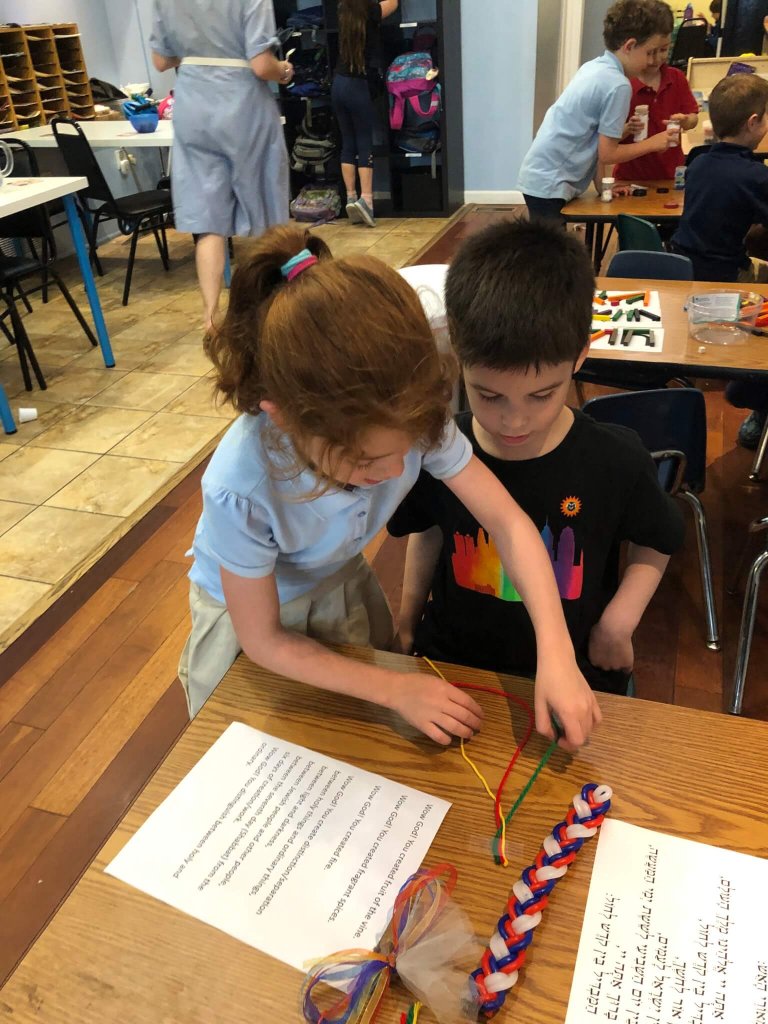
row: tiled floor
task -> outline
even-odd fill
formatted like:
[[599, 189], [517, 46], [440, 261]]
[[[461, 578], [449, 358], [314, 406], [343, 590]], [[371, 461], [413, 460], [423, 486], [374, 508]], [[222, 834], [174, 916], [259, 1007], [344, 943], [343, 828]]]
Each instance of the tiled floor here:
[[[233, 413], [214, 404], [209, 363], [201, 347], [200, 311], [191, 238], [170, 232], [171, 273], [163, 274], [151, 235], [140, 243], [129, 306], [120, 305], [127, 246], [124, 238], [109, 243], [101, 252], [106, 275], [97, 282], [117, 364], [106, 370], [99, 349], [92, 349], [60, 295], [43, 307], [39, 294], [33, 296], [33, 312], [25, 322], [48, 385], [47, 391], [24, 391], [15, 350], [0, 338], [0, 378], [16, 415], [19, 407], [36, 407], [38, 419], [20, 425], [16, 435], [0, 435], [0, 651], [4, 648], [116, 540], [212, 449]], [[366, 251], [397, 267], [404, 265], [446, 226], [445, 219], [408, 220], [390, 219], [368, 230], [343, 221], [318, 228], [337, 256]], [[65, 275], [81, 308], [87, 309], [76, 266], [64, 264]], [[240, 240], [236, 250], [242, 252], [249, 243]]]

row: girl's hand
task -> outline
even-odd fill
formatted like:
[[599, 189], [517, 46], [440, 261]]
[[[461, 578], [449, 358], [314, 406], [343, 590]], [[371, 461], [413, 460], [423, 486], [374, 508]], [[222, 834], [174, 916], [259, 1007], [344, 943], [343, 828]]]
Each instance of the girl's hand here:
[[594, 727], [601, 723], [602, 718], [596, 698], [573, 658], [567, 663], [544, 662], [539, 659], [535, 688], [535, 714], [537, 731], [552, 741], [555, 737], [551, 719], [550, 710], [555, 712], [565, 731], [565, 737], [558, 742], [563, 749], [573, 752], [586, 742]]
[[465, 692], [437, 677], [411, 673], [393, 673], [392, 692], [387, 704], [409, 723], [439, 744], [448, 745], [454, 736], [469, 739], [480, 729], [484, 716], [482, 710], [475, 700]]

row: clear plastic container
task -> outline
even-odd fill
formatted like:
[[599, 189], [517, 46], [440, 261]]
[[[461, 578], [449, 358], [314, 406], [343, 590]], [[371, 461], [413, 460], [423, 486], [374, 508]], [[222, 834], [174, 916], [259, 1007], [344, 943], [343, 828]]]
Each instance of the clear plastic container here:
[[615, 183], [615, 177], [603, 177], [601, 181], [601, 192], [600, 197], [603, 202], [609, 202], [613, 200], [613, 187]]
[[761, 311], [764, 300], [762, 296], [752, 292], [733, 290], [722, 290], [715, 292], [699, 292], [688, 296], [687, 303], [689, 333], [696, 341], [708, 344], [731, 345], [744, 344], [748, 339]]

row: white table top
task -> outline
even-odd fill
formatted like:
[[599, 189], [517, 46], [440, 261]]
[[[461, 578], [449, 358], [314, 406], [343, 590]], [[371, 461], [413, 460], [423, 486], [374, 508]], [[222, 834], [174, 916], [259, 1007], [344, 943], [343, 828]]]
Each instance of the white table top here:
[[[92, 148], [146, 148], [169, 147], [173, 146], [173, 126], [171, 121], [160, 120], [154, 133], [137, 133], [127, 120], [111, 120], [109, 121], [83, 121], [79, 122]], [[52, 128], [48, 126], [34, 128], [8, 133], [1, 136], [5, 140], [12, 138], [19, 139], [34, 148], [56, 148], [56, 143]]]
[[14, 214], [35, 206], [87, 188], [88, 182], [86, 177], [47, 177], [43, 178], [15, 178], [5, 179], [0, 189], [0, 218]]

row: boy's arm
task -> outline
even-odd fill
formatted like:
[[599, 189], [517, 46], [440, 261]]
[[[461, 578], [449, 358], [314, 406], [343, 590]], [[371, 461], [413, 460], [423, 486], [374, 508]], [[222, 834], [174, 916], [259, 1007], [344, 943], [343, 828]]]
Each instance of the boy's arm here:
[[598, 138], [598, 165], [624, 163], [652, 153], [666, 150], [668, 142], [666, 131], [655, 134], [640, 142], [622, 143], [620, 139], [613, 138], [600, 134]]
[[444, 482], [494, 539], [503, 566], [523, 600], [535, 630], [537, 645], [537, 668], [535, 692], [536, 728], [542, 734], [553, 740], [554, 734], [550, 717], [550, 709], [555, 711], [566, 732], [565, 748], [572, 749], [582, 746], [602, 717], [595, 697], [577, 666], [549, 556], [535, 526], [489, 469], [474, 456], [463, 470]]
[[315, 640], [283, 628], [280, 621], [280, 607], [274, 574], [258, 578], [240, 577], [221, 567], [220, 573], [225, 600], [236, 634], [244, 652], [251, 660], [269, 670], [329, 691], [372, 702], [395, 711], [411, 724], [442, 745], [450, 743], [451, 736], [471, 737], [481, 726], [483, 714], [478, 704], [464, 692], [433, 676], [397, 672], [358, 662], [330, 650]]
[[408, 540], [405, 563], [398, 629], [394, 649], [404, 654], [412, 654], [415, 630], [422, 617], [427, 598], [429, 594], [442, 542], [442, 533], [439, 526], [435, 526], [423, 532], [411, 534]]
[[601, 669], [631, 671], [634, 660], [632, 637], [666, 569], [670, 556], [649, 548], [629, 543], [625, 573], [615, 595], [605, 608], [601, 617], [592, 629], [589, 640], [589, 658], [592, 664]]

